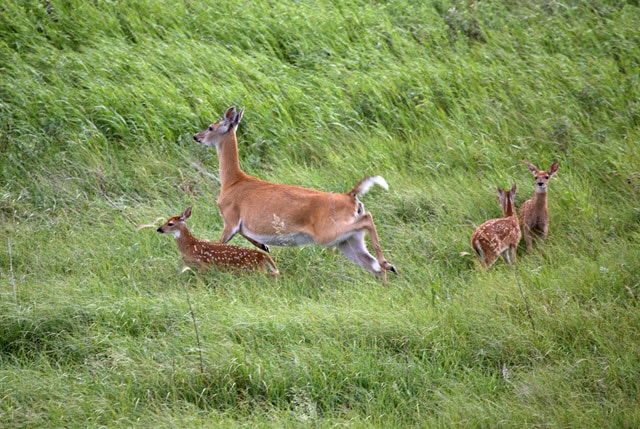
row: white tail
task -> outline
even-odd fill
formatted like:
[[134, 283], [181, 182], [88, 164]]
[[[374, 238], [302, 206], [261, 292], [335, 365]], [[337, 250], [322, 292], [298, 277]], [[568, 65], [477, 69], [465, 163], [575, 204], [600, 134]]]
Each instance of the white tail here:
[[[236, 130], [244, 111], [230, 107], [222, 119], [196, 134], [194, 138], [198, 143], [216, 147], [219, 160], [221, 191], [217, 202], [225, 223], [219, 242], [226, 244], [237, 232], [258, 247], [268, 251], [267, 245], [292, 246], [315, 244], [338, 248], [344, 255], [368, 271], [386, 280], [386, 270], [396, 272], [395, 267], [385, 260], [373, 220], [357, 197], [368, 191], [374, 183], [387, 189], [387, 182], [380, 176], [363, 178], [352, 190], [344, 194], [324, 192], [295, 186], [270, 183], [248, 175], [241, 170], [238, 158]], [[369, 234], [376, 258], [367, 251], [364, 239], [365, 233]]]
[[180, 252], [186, 265], [202, 269], [206, 269], [213, 266], [219, 269], [242, 270], [258, 270], [267, 273], [267, 266], [273, 274], [280, 274], [271, 257], [266, 253], [252, 249], [207, 241], [194, 238], [186, 224], [186, 220], [191, 216], [191, 206], [180, 215], [171, 217], [161, 226], [156, 231], [160, 233], [170, 233], [174, 234]]
[[548, 183], [550, 179], [558, 170], [558, 163], [554, 162], [547, 171], [541, 170], [529, 162], [527, 162], [529, 169], [534, 176], [536, 185], [533, 198], [526, 201], [521, 205], [519, 213], [522, 232], [524, 236], [527, 252], [531, 251], [532, 247], [533, 237], [539, 237], [543, 242], [546, 238], [549, 227], [549, 215], [547, 203], [547, 195]]
[[515, 208], [514, 199], [516, 191], [516, 185], [514, 184], [510, 191], [503, 190], [499, 187], [497, 188], [500, 204], [502, 208], [504, 217], [490, 220], [479, 226], [474, 232], [471, 237], [471, 245], [477, 255], [481, 265], [487, 268], [491, 267], [496, 260], [502, 255], [506, 263], [515, 265], [516, 259], [517, 246], [521, 238], [521, 233]]

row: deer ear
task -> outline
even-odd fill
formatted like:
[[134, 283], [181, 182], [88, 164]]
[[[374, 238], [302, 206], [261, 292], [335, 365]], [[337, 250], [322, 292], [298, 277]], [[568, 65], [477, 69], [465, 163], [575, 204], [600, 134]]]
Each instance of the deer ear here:
[[553, 175], [557, 172], [558, 168], [558, 163], [556, 160], [550, 167], [548, 171], [549, 176], [551, 176]]
[[224, 116], [224, 128], [220, 128], [222, 132], [225, 133], [232, 129], [235, 130], [243, 117], [244, 109], [237, 111], [236, 110], [235, 106], [231, 106], [226, 112]]
[[234, 121], [235, 126], [237, 126], [240, 122], [242, 118], [244, 113], [244, 109], [240, 109], [235, 116]]
[[236, 107], [231, 105], [225, 113], [223, 118], [224, 118], [225, 121], [230, 122], [232, 121], [236, 113]]
[[181, 220], [184, 221], [190, 217], [191, 216], [191, 212], [192, 208], [190, 205], [182, 214], [181, 216]]
[[531, 163], [527, 161], [527, 163], [528, 167], [532, 174], [536, 174], [538, 170], [536, 166]]

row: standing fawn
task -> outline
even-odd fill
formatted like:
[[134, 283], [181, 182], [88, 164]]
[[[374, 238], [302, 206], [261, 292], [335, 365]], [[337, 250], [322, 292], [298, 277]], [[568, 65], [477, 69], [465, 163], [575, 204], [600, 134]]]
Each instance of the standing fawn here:
[[[337, 247], [345, 256], [373, 274], [386, 280], [386, 270], [397, 271], [384, 257], [371, 213], [364, 211], [364, 205], [358, 200], [358, 196], [364, 194], [375, 184], [387, 188], [387, 182], [380, 176], [363, 178], [353, 189], [345, 193], [331, 193], [289, 185], [271, 183], [246, 174], [241, 169], [239, 164], [236, 131], [244, 111], [231, 106], [221, 119], [193, 136], [196, 141], [207, 146], [215, 146], [218, 155], [221, 187], [220, 195], [217, 202], [224, 221], [224, 227], [219, 242], [226, 244], [237, 232], [260, 249], [268, 250], [267, 245], [294, 246], [309, 244], [319, 244], [328, 247]], [[369, 234], [376, 256], [375, 258], [368, 252], [365, 243], [365, 234]]]
[[478, 227], [471, 236], [471, 245], [478, 257], [480, 264], [487, 268], [491, 267], [496, 260], [502, 255], [507, 264], [515, 264], [517, 247], [521, 237], [521, 233], [518, 219], [515, 208], [514, 199], [516, 191], [516, 185], [514, 184], [510, 191], [502, 190], [499, 186], [497, 187], [500, 205], [503, 211], [504, 217], [489, 220]]
[[547, 192], [549, 179], [558, 171], [558, 162], [554, 162], [547, 171], [539, 170], [531, 163], [527, 162], [529, 169], [534, 176], [536, 185], [533, 198], [526, 201], [522, 204], [519, 211], [521, 228], [523, 233], [526, 245], [526, 251], [529, 253], [532, 249], [532, 243], [534, 236], [538, 237], [545, 242], [549, 227], [549, 215], [547, 203]]
[[186, 265], [201, 269], [206, 269], [213, 265], [216, 269], [242, 270], [259, 270], [267, 274], [266, 266], [276, 275], [280, 274], [273, 260], [268, 254], [257, 250], [196, 239], [190, 232], [185, 221], [191, 216], [191, 206], [180, 215], [171, 217], [161, 226], [156, 231], [160, 233], [172, 233], [175, 237], [179, 250]]

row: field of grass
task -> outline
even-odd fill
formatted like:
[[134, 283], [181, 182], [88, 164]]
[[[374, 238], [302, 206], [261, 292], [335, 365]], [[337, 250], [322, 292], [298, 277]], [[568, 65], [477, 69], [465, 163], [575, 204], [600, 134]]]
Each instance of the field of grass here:
[[[640, 11], [638, 0], [363, 1], [59, 0], [10, 0], [0, 3], [0, 426], [13, 428], [90, 427], [339, 427], [636, 428], [640, 426]], [[400, 272], [384, 285], [331, 248], [271, 248], [282, 276], [180, 273], [182, 266], [174, 240], [139, 225], [154, 223], [194, 206], [189, 225], [196, 236], [215, 240], [223, 228], [216, 202], [219, 188], [216, 150], [193, 142], [193, 134], [217, 119], [231, 105], [247, 109], [237, 132], [242, 167], [247, 173], [272, 181], [344, 193], [365, 175], [382, 175], [390, 184], [389, 192], [377, 186], [361, 199], [374, 218], [386, 257]], [[533, 195], [534, 184], [525, 159], [545, 169], [556, 159], [561, 167], [549, 186], [550, 233], [547, 242], [527, 255], [522, 242], [515, 268], [498, 261], [491, 270], [482, 271], [470, 253], [469, 237], [477, 225], [500, 214], [495, 188], [518, 184], [517, 206]], [[231, 244], [250, 246], [241, 236]]]

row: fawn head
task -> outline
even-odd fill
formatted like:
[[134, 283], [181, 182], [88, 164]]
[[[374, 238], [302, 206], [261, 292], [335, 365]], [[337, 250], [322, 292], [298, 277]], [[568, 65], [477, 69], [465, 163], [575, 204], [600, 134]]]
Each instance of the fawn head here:
[[499, 202], [504, 214], [504, 217], [509, 217], [515, 215], [515, 195], [517, 188], [515, 182], [510, 190], [504, 190], [500, 188], [500, 186], [497, 187]]
[[235, 131], [242, 118], [245, 109], [236, 110], [235, 106], [231, 106], [225, 113], [222, 119], [210, 125], [205, 129], [194, 135], [194, 140], [206, 146], [218, 146], [223, 136], [227, 134], [230, 131]]
[[180, 237], [180, 232], [183, 225], [186, 220], [190, 217], [191, 213], [191, 207], [188, 207], [181, 215], [177, 216], [173, 216], [169, 218], [166, 222], [157, 229], [157, 232], [162, 233], [173, 233], [176, 238]]
[[529, 162], [527, 162], [528, 167], [532, 174], [534, 175], [536, 184], [536, 192], [541, 193], [546, 192], [548, 186], [548, 182], [551, 177], [557, 172], [558, 168], [558, 162], [556, 161], [551, 165], [547, 171], [542, 170], [538, 170], [536, 166]]

